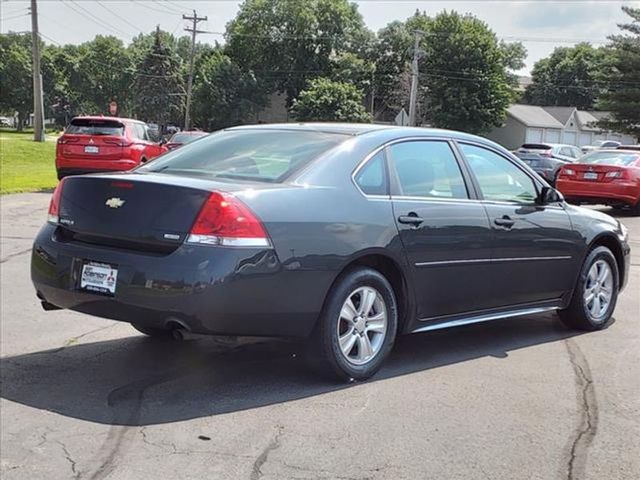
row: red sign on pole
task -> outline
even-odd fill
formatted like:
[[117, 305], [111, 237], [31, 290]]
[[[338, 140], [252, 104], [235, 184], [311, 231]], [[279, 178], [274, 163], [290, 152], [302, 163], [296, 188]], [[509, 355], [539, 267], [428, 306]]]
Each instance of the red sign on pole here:
[[115, 101], [111, 101], [109, 105], [109, 111], [111, 115], [116, 115], [117, 111], [117, 104]]

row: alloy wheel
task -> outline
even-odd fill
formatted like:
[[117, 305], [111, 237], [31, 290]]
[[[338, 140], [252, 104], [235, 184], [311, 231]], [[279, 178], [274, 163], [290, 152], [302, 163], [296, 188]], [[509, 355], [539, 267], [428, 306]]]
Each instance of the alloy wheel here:
[[590, 267], [584, 287], [583, 297], [585, 306], [594, 320], [597, 321], [604, 319], [613, 297], [613, 275], [610, 265], [604, 260], [598, 260]]
[[382, 296], [374, 287], [364, 286], [356, 289], [348, 295], [340, 311], [337, 327], [338, 340], [340, 350], [347, 361], [354, 365], [363, 365], [369, 362], [379, 353], [383, 346], [388, 326], [387, 309]]

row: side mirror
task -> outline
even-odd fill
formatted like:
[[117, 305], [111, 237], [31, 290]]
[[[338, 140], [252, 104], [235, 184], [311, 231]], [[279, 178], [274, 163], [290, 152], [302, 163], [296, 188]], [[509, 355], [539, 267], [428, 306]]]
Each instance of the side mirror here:
[[543, 186], [541, 190], [538, 198], [536, 203], [540, 205], [545, 205], [564, 201], [564, 197], [560, 192], [553, 188], [548, 186]]

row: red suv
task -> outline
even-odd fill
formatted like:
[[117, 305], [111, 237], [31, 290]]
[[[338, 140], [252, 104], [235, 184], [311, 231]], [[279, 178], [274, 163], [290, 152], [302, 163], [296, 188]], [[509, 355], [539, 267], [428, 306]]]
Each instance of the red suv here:
[[71, 175], [99, 172], [128, 170], [157, 156], [167, 151], [165, 147], [154, 140], [148, 126], [143, 122], [131, 119], [110, 117], [77, 117], [72, 120], [62, 136], [58, 139], [56, 153], [56, 167], [58, 179]]

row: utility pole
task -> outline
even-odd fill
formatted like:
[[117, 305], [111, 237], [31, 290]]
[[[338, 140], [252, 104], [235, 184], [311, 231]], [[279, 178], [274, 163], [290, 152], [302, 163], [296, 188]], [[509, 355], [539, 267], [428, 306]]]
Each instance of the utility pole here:
[[412, 75], [411, 83], [409, 113], [409, 126], [416, 126], [416, 110], [418, 86], [419, 64], [418, 65], [420, 51], [419, 46], [420, 39], [423, 32], [418, 30], [414, 31], [415, 38], [413, 53], [412, 68], [411, 77]]
[[193, 23], [191, 28], [185, 28], [184, 30], [191, 33], [192, 39], [190, 57], [189, 72], [187, 90], [187, 94], [185, 111], [184, 130], [189, 130], [190, 126], [190, 113], [192, 92], [194, 63], [196, 40], [197, 33], [206, 33], [206, 32], [197, 30], [197, 24], [202, 21], [207, 21], [207, 17], [198, 17], [196, 11], [193, 9], [193, 16], [182, 15], [184, 20], [189, 20]]
[[42, 86], [42, 80], [40, 64], [40, 42], [38, 26], [37, 4], [37, 0], [31, 0], [30, 8], [32, 28], [32, 60], [33, 82], [34, 114], [34, 142], [45, 142], [44, 121], [43, 95]]

